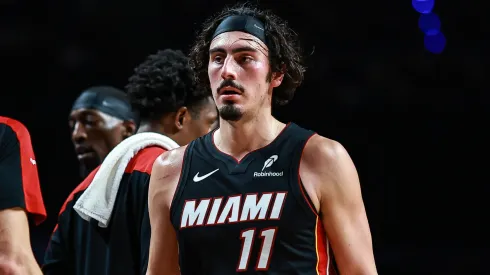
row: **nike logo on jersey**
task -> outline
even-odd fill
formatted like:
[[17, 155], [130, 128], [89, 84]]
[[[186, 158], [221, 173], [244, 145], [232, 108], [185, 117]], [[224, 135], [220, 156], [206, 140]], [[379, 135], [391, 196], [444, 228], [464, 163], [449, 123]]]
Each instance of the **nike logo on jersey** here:
[[219, 170], [219, 168], [209, 173], [202, 176], [199, 176], [199, 172], [194, 176], [193, 180], [194, 182], [198, 182], [201, 181], [210, 176]]

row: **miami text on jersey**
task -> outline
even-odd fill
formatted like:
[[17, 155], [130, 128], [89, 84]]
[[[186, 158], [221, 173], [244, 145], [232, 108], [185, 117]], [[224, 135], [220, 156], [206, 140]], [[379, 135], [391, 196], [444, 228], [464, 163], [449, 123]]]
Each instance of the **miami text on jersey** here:
[[186, 200], [183, 207], [180, 228], [184, 228], [200, 226], [208, 226], [241, 222], [268, 220], [279, 220], [281, 215], [282, 209], [288, 192], [271, 192], [269, 193], [262, 193], [262, 195], [251, 193], [243, 195], [234, 195], [228, 197], [222, 207], [221, 206], [224, 200], [224, 197], [207, 198], [198, 200]]

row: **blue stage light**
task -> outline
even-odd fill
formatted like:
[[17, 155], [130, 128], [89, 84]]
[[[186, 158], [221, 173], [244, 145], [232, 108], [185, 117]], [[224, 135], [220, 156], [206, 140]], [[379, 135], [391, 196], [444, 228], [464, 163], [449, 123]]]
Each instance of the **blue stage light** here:
[[428, 13], [430, 14], [422, 14], [420, 15], [418, 23], [419, 23], [419, 28], [427, 35], [434, 35], [440, 32], [441, 22], [439, 18], [436, 14], [432, 13]]
[[431, 13], [434, 6], [434, 0], [412, 0], [412, 5], [415, 10], [420, 13], [425, 14]]
[[431, 35], [425, 35], [424, 40], [424, 44], [426, 49], [432, 53], [437, 54], [438, 54], [442, 53], [446, 45], [446, 39], [442, 32], [438, 32], [437, 34]]

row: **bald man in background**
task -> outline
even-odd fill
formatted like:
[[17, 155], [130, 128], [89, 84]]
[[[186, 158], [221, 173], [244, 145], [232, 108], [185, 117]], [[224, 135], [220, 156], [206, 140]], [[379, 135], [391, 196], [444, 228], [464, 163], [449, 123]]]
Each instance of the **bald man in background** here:
[[[43, 269], [45, 275], [83, 275], [102, 274], [126, 275], [145, 274], [147, 262], [150, 233], [147, 205], [149, 179], [153, 163], [167, 148], [156, 146], [146, 146], [135, 154], [128, 163], [123, 163], [124, 173], [117, 186], [117, 197], [114, 202], [114, 209], [109, 223], [101, 227], [96, 220], [83, 218], [75, 209], [77, 202], [86, 192], [100, 170], [96, 168], [68, 197], [60, 212], [58, 223], [51, 237], [50, 243], [46, 251]], [[168, 49], [150, 55], [135, 69], [126, 88], [134, 110], [140, 115], [141, 121], [140, 133], [151, 132], [165, 135], [179, 145], [184, 145], [216, 128], [218, 112], [210, 93], [204, 89], [198, 89], [193, 80], [193, 74], [188, 64], [188, 59], [181, 51]], [[112, 189], [115, 185], [105, 182]]]
[[138, 120], [134, 113], [131, 110], [131, 106], [126, 94], [122, 91], [116, 88], [108, 86], [95, 86], [83, 91], [74, 103], [69, 118], [69, 123], [72, 135], [71, 136], [80, 165], [80, 176], [85, 179], [92, 170], [99, 166], [112, 149], [122, 141], [136, 132]]
[[[83, 91], [74, 102], [69, 117], [69, 124], [71, 131], [71, 138], [79, 163], [80, 179], [85, 179], [94, 169], [98, 167], [113, 148], [118, 145], [121, 141], [135, 133], [137, 128], [138, 120], [132, 111], [132, 108], [125, 92], [114, 87], [108, 86], [93, 86]], [[44, 257], [45, 250], [52, 228], [49, 228], [49, 232], [32, 232], [36, 241], [33, 245], [36, 257], [41, 261]], [[58, 193], [53, 196], [60, 196], [64, 199], [68, 194]], [[72, 186], [77, 186], [74, 182]]]

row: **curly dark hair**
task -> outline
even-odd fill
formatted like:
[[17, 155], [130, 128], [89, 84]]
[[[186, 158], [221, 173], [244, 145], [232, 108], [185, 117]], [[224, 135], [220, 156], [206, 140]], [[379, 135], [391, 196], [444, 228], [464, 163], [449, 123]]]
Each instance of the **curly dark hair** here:
[[203, 25], [202, 31], [198, 33], [195, 44], [191, 47], [190, 56], [190, 64], [195, 73], [197, 83], [210, 91], [210, 85], [207, 71], [209, 59], [209, 49], [214, 32], [218, 25], [226, 18], [233, 15], [244, 15], [251, 16], [261, 21], [265, 26], [265, 33], [269, 50], [269, 59], [271, 70], [268, 81], [274, 72], [279, 72], [284, 73], [284, 78], [280, 86], [275, 88], [273, 92], [273, 102], [280, 105], [285, 105], [293, 98], [296, 88], [301, 85], [304, 77], [305, 68], [303, 64], [302, 52], [298, 42], [297, 34], [293, 30], [289, 28], [286, 22], [268, 10], [263, 11], [248, 3], [227, 7], [222, 11], [206, 20]]
[[189, 65], [189, 59], [179, 50], [166, 49], [148, 56], [146, 60], [134, 69], [134, 74], [129, 78], [129, 82], [125, 88], [134, 111], [138, 113], [141, 121], [146, 121], [157, 120], [166, 114], [177, 111], [181, 107], [186, 106], [193, 116], [197, 116], [202, 105], [211, 95], [208, 90], [198, 88], [194, 81], [193, 72]]

